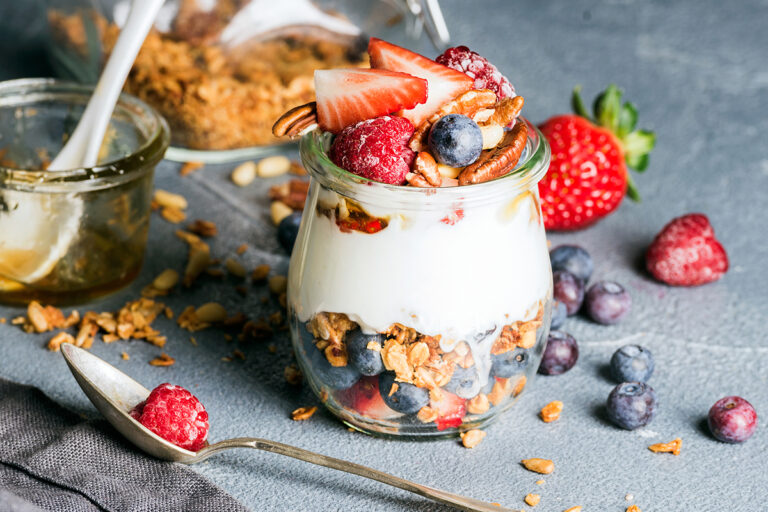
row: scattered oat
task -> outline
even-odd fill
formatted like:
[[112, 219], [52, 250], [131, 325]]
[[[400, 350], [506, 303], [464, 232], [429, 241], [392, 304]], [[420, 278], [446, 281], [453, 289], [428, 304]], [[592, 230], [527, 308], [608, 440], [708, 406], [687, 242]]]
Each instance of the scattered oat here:
[[188, 206], [187, 200], [183, 196], [160, 189], [156, 189], [153, 198], [158, 205], [164, 208], [173, 208], [179, 210], [185, 210]]
[[238, 261], [230, 257], [225, 260], [225, 267], [229, 273], [239, 278], [245, 278], [247, 273], [243, 265]]
[[27, 308], [27, 317], [22, 316], [14, 318], [11, 323], [14, 325], [20, 325], [24, 331], [29, 333], [33, 332], [40, 333], [49, 331], [55, 329], [62, 329], [70, 327], [76, 324], [80, 321], [80, 316], [78, 311], [74, 310], [66, 317], [60, 309], [53, 306], [42, 306], [38, 301], [31, 301]]
[[253, 271], [251, 277], [254, 282], [260, 282], [266, 280], [270, 270], [270, 266], [266, 264], [261, 264], [256, 267]]
[[541, 409], [540, 414], [542, 420], [547, 423], [553, 422], [559, 419], [561, 413], [563, 408], [563, 402], [558, 400], [550, 402]]
[[546, 481], [542, 479], [541, 479], [534, 482], [538, 485], [543, 485]]
[[62, 331], [53, 336], [50, 340], [47, 345], [48, 350], [53, 351], [59, 351], [62, 344], [65, 343], [75, 344], [75, 338], [70, 334], [66, 332]]
[[130, 358], [129, 354], [127, 352], [123, 351], [121, 354], [121, 358], [124, 360], [129, 360]]
[[271, 217], [275, 226], [278, 226], [282, 220], [289, 216], [293, 213], [293, 209], [292, 209], [284, 203], [280, 201], [272, 201], [270, 208]]
[[490, 403], [486, 394], [480, 393], [474, 397], [467, 402], [467, 411], [471, 414], [482, 414], [488, 411], [490, 407]]
[[195, 235], [181, 230], [177, 230], [176, 235], [181, 238], [189, 244], [189, 248], [188, 259], [184, 274], [184, 283], [187, 287], [191, 286], [198, 276], [211, 265], [210, 246]]
[[267, 350], [272, 354], [276, 354], [277, 352], [277, 348], [274, 344], [270, 344], [267, 346]]
[[17, 316], [12, 319], [11, 322], [12, 325], [21, 325], [26, 323], [26, 317], [22, 316]]
[[153, 366], [158, 366], [165, 367], [173, 365], [175, 363], [175, 359], [174, 359], [165, 353], [161, 353], [160, 356], [153, 359], [148, 363]]
[[179, 174], [182, 176], [186, 176], [203, 167], [205, 163], [197, 161], [190, 161], [185, 163], [184, 163], [180, 169]]
[[173, 224], [178, 224], [186, 220], [186, 214], [181, 210], [176, 208], [170, 207], [164, 207], [160, 213], [163, 218], [167, 221]]
[[239, 255], [240, 255], [244, 254], [247, 250], [248, 248], [248, 244], [244, 243], [243, 243], [236, 249], [236, 253]]
[[235, 349], [233, 352], [233, 356], [241, 360], [245, 361], [246, 357], [244, 353], [240, 350], [239, 349]]
[[244, 324], [241, 332], [238, 338], [242, 341], [248, 338], [256, 340], [262, 340], [268, 338], [273, 334], [273, 330], [269, 324], [262, 319], [255, 321], [249, 321]]
[[650, 445], [648, 449], [655, 453], [671, 453], [676, 456], [680, 454], [681, 449], [682, 445], [682, 438], [677, 438], [672, 441], [667, 443], [658, 443]]
[[168, 268], [170, 269], [166, 269], [162, 272], [153, 280], [152, 285], [155, 289], [166, 292], [173, 288], [178, 282], [180, 277], [178, 271]]
[[309, 419], [317, 410], [317, 406], [310, 407], [301, 407], [294, 410], [291, 414], [291, 418], [295, 421], [301, 421]]
[[166, 306], [163, 311], [166, 318], [171, 319], [173, 318], [174, 314], [171, 308]]
[[282, 155], [276, 155], [274, 156], [266, 157], [259, 161], [257, 165], [257, 176], [264, 178], [270, 178], [280, 176], [288, 172], [291, 168], [291, 161], [286, 157]]
[[538, 458], [523, 459], [521, 463], [527, 470], [538, 473], [543, 474], [551, 474], [554, 470], [554, 464], [551, 460]]
[[541, 498], [539, 494], [530, 493], [524, 497], [524, 502], [530, 506], [535, 506], [539, 503]]
[[582, 511], [582, 507], [580, 506], [575, 506], [563, 511], [566, 512], [580, 512]]
[[190, 336], [189, 339], [190, 343], [195, 346], [199, 345], [198, 344], [196, 338], [194, 336]]
[[247, 186], [254, 181], [257, 173], [257, 165], [252, 161], [248, 161], [238, 165], [233, 171], [231, 175], [231, 179], [237, 186], [242, 187]]
[[287, 287], [287, 280], [286, 276], [282, 275], [276, 275], [269, 278], [268, 282], [268, 286], [270, 290], [273, 294], [278, 295], [286, 291]]
[[221, 278], [225, 277], [225, 273], [222, 269], [214, 268], [207, 268], [205, 271], [206, 274], [212, 277]]
[[480, 444], [486, 436], [486, 432], [481, 430], [473, 429], [466, 432], [462, 432], [460, 435], [462, 444], [465, 448], [473, 448]]
[[303, 378], [303, 374], [296, 365], [292, 363], [286, 367], [284, 371], [284, 375], [286, 382], [292, 385], [297, 385], [301, 384]]
[[630, 505], [626, 510], [626, 512], [642, 512], [640, 508], [636, 505]]
[[0, 324], [6, 324], [7, 320], [5, 317], [0, 317]]
[[221, 361], [226, 362], [232, 362], [232, 358], [229, 356], [225, 356], [221, 358]]
[[198, 219], [188, 226], [189, 231], [203, 237], [212, 237], [218, 235], [218, 230], [215, 222]]

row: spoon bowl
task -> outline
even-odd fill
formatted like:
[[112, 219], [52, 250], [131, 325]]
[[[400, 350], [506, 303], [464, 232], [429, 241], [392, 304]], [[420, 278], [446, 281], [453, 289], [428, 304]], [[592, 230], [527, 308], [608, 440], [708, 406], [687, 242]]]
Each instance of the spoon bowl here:
[[70, 344], [62, 344], [61, 351], [66, 362], [77, 382], [94, 405], [119, 432], [137, 447], [149, 455], [160, 459], [188, 464], [200, 462], [221, 451], [233, 448], [250, 448], [275, 453], [371, 479], [414, 493], [460, 510], [480, 512], [522, 512], [422, 485], [364, 466], [273, 441], [256, 438], [235, 438], [208, 445], [197, 452], [182, 449], [158, 436], [130, 416], [130, 410], [148, 397], [150, 391], [134, 380], [108, 363], [87, 351]]

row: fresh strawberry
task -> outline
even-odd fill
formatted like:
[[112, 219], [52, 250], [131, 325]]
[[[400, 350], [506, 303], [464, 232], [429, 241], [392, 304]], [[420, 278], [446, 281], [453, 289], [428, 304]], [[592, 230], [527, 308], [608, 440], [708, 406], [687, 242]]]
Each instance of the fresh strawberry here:
[[368, 48], [372, 68], [403, 72], [428, 80], [428, 98], [425, 104], [414, 107], [403, 107], [404, 111], [397, 114], [410, 120], [415, 127], [435, 112], [443, 104], [461, 94], [473, 88], [474, 80], [465, 74], [438, 63], [430, 59], [406, 49], [376, 38], [371, 38]]
[[657, 279], [668, 284], [678, 286], [692, 286], [704, 284], [718, 279], [728, 270], [729, 264], [726, 252], [717, 239], [707, 217], [702, 214], [690, 214], [674, 219], [666, 225], [656, 237], [646, 252], [646, 265], [649, 272]]
[[404, 73], [377, 69], [357, 69], [346, 69], [315, 70], [314, 76], [318, 123], [323, 130], [337, 133], [346, 127], [361, 121], [412, 108], [427, 100], [427, 81]]
[[438, 412], [438, 416], [435, 421], [437, 429], [441, 431], [451, 427], [457, 427], [461, 425], [466, 414], [466, 400], [454, 394], [441, 389], [439, 392], [431, 393], [430, 407]]
[[582, 102], [578, 88], [574, 89], [572, 101], [576, 115], [559, 115], [548, 120], [540, 127], [551, 147], [551, 161], [547, 175], [540, 181], [539, 186], [546, 229], [554, 230], [576, 230], [592, 224], [616, 209], [626, 193], [634, 200], [639, 200], [639, 195], [627, 171], [627, 166], [641, 173], [647, 168], [650, 153], [655, 143], [655, 136], [651, 131], [635, 130], [638, 112], [630, 102], [621, 103], [621, 92], [615, 85], [611, 85], [596, 99], [594, 119], [590, 118]]
[[363, 377], [351, 387], [346, 390], [340, 392], [339, 399], [341, 403], [349, 407], [359, 414], [374, 419], [389, 419], [400, 416], [400, 414], [388, 407], [382, 398], [379, 391], [378, 376], [371, 377]]

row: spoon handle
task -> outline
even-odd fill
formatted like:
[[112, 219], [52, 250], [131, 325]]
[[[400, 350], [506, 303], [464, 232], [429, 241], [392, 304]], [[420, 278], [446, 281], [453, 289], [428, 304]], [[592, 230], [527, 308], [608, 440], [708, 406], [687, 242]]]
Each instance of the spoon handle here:
[[422, 496], [464, 511], [483, 512], [521, 512], [523, 511], [509, 509], [486, 502], [421, 485], [372, 468], [320, 454], [296, 447], [268, 440], [256, 438], [238, 438], [218, 442], [199, 451], [197, 457], [187, 462], [194, 463], [199, 462], [220, 451], [232, 448], [251, 448], [283, 455], [321, 466], [353, 474], [381, 482]]

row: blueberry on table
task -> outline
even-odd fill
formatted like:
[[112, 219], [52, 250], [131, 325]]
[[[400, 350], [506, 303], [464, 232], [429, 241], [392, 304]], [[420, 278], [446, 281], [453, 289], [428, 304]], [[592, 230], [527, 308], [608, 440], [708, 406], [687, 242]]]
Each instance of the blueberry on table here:
[[542, 357], [538, 372], [546, 375], [558, 375], [566, 372], [572, 368], [576, 363], [578, 359], [579, 353], [578, 345], [576, 341], [571, 335], [561, 331], [552, 331], [549, 333], [547, 345]]
[[528, 350], [517, 346], [515, 349], [504, 353], [491, 356], [492, 366], [492, 374], [497, 377], [508, 378], [516, 374], [522, 373], [528, 365], [530, 358]]
[[614, 379], [618, 382], [645, 382], [652, 376], [654, 369], [654, 359], [651, 352], [647, 349], [638, 345], [633, 345], [629, 344], [619, 348], [613, 355], [610, 362], [611, 373]]
[[[397, 382], [393, 373], [386, 372], [379, 375], [379, 391], [384, 401], [391, 409], [404, 414], [410, 414], [415, 413], [420, 409], [429, 403], [429, 393], [427, 389], [418, 387], [412, 384], [401, 382]], [[393, 390], [393, 385], [397, 387]]]
[[428, 138], [428, 144], [431, 151], [439, 163], [453, 167], [463, 167], [476, 162], [482, 151], [482, 133], [478, 125], [469, 117], [459, 114], [450, 114], [441, 118], [433, 125]]
[[[383, 345], [385, 340], [385, 336], [378, 334], [368, 335], [358, 329], [347, 335], [346, 339], [347, 351], [349, 362], [357, 368], [360, 373], [366, 376], [373, 376], [379, 374], [385, 369], [381, 358], [380, 349]], [[374, 349], [372, 343], [378, 344], [379, 350]]]
[[757, 414], [753, 406], [746, 400], [737, 396], [728, 396], [717, 401], [711, 408], [708, 415], [708, 426], [713, 436], [720, 441], [728, 443], [741, 443], [749, 439], [754, 433], [757, 427]]
[[625, 382], [616, 386], [609, 395], [606, 406], [610, 420], [619, 427], [629, 430], [633, 430], [648, 425], [656, 415], [657, 401], [656, 394], [652, 387], [645, 383], [639, 382]]
[[564, 324], [566, 319], [568, 315], [567, 309], [564, 303], [556, 300], [554, 300], [552, 304], [552, 309], [550, 325], [550, 329], [556, 330], [560, 328]]
[[589, 253], [581, 247], [576, 245], [561, 245], [551, 250], [549, 255], [553, 272], [561, 270], [569, 272], [578, 278], [584, 283], [588, 282], [592, 274], [594, 267], [593, 261]]
[[618, 283], [611, 281], [601, 281], [592, 285], [587, 292], [585, 298], [585, 308], [587, 313], [595, 322], [606, 325], [616, 324], [624, 318], [630, 310], [632, 302], [631, 297], [627, 291]]
[[302, 212], [293, 212], [282, 220], [278, 226], [277, 231], [277, 238], [282, 247], [290, 254], [296, 241], [302, 216]]
[[332, 389], [337, 390], [347, 389], [353, 385], [359, 378], [360, 374], [356, 368], [349, 364], [343, 366], [337, 367], [330, 364], [322, 351], [315, 348], [309, 348], [308, 353], [312, 372], [316, 375], [321, 382]]
[[478, 371], [476, 367], [472, 366], [468, 368], [464, 368], [457, 364], [454, 368], [454, 371], [450, 380], [444, 387], [448, 391], [462, 398], [471, 398], [478, 394], [480, 388]]
[[553, 274], [553, 295], [556, 300], [563, 303], [566, 307], [568, 316], [574, 315], [580, 308], [584, 299], [584, 285], [582, 281], [572, 274], [566, 271], [555, 271]]

